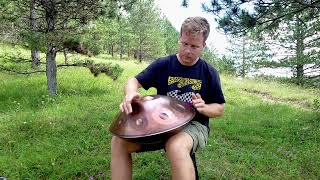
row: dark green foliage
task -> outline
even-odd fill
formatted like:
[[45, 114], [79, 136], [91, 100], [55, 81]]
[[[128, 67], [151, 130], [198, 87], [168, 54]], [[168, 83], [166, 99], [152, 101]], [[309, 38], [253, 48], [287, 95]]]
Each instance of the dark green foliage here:
[[316, 99], [315, 98], [313, 102], [314, 108], [315, 110], [320, 111], [320, 98]]
[[[252, 64], [257, 69], [263, 67], [287, 67], [293, 70], [293, 80], [300, 85], [304, 85], [308, 84], [312, 86], [317, 83], [318, 77], [320, 73], [319, 68], [319, 39], [318, 34], [320, 26], [319, 20], [320, 8], [320, 1], [305, 1], [287, 0], [289, 1], [273, 0], [270, 1], [264, 0], [242, 1], [238, 0], [212, 0], [211, 3], [204, 3], [203, 7], [205, 11], [213, 13], [216, 17], [219, 24], [219, 28], [223, 29], [225, 33], [238, 35], [238, 37], [251, 35], [251, 39], [257, 39], [260, 41], [265, 41], [266, 44], [273, 53], [269, 53], [270, 55], [274, 54], [279, 56], [268, 56], [257, 61], [251, 58], [247, 58], [247, 65]], [[243, 57], [250, 56], [250, 51], [242, 54]], [[248, 67], [243, 66], [242, 75]]]
[[221, 58], [216, 55], [214, 51], [210, 50], [209, 48], [205, 48], [203, 54], [202, 53], [202, 58], [206, 60], [208, 62], [216, 69], [221, 73], [233, 75], [235, 75], [236, 71], [235, 66], [235, 62], [230, 58], [225, 57], [227, 56], [222, 56]]
[[132, 32], [134, 35], [132, 43], [133, 43], [132, 47], [134, 54], [134, 58], [141, 60], [139, 61], [146, 60], [154, 60], [154, 59], [165, 55], [166, 48], [165, 45], [165, 37], [163, 36], [164, 32], [161, 28], [162, 24], [162, 20], [160, 17], [160, 12], [156, 8], [153, 0], [140, 0], [139, 3], [134, 4], [130, 13], [129, 22], [133, 25]]
[[173, 26], [169, 21], [168, 19], [164, 19], [163, 22], [163, 27], [165, 42], [166, 54], [175, 54], [178, 50], [178, 45], [179, 33]]
[[222, 58], [219, 58], [216, 63], [219, 70], [219, 72], [226, 74], [235, 75], [236, 75], [236, 66], [235, 61], [230, 58], [225, 57], [227, 56], [222, 56]]
[[110, 64], [112, 63], [104, 64], [100, 64], [86, 63], [85, 66], [90, 69], [91, 73], [94, 74], [95, 77], [99, 75], [100, 73], [104, 73], [108, 76], [115, 80], [120, 76], [124, 69], [117, 64], [115, 65]]
[[293, 18], [294, 16], [308, 12], [310, 13], [310, 18], [316, 18], [319, 13], [319, 9], [320, 1], [298, 1], [292, 0], [286, 1], [274, 0], [270, 1], [260, 0], [249, 1], [229, 0], [212, 0], [210, 4], [203, 4], [204, 11], [210, 12], [216, 15], [221, 16], [222, 14], [222, 19], [218, 19], [220, 27], [224, 29], [228, 33], [244, 33], [248, 31], [248, 29], [255, 28], [258, 26], [261, 26], [260, 31], [269, 31], [278, 28], [280, 22]]

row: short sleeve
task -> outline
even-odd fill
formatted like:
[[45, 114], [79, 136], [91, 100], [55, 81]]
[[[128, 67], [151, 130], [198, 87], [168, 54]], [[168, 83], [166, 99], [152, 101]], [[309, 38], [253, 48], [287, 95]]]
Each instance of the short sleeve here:
[[157, 82], [159, 82], [159, 77], [158, 77], [166, 66], [168, 59], [166, 58], [160, 58], [151, 63], [149, 66], [137, 75], [135, 77], [142, 86], [143, 88], [147, 90], [151, 87], [157, 87]]

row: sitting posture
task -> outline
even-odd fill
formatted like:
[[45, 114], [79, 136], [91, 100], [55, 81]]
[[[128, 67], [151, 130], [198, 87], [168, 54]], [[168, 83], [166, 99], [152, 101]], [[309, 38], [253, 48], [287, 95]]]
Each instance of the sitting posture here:
[[[125, 97], [123, 101], [120, 105], [120, 110], [128, 114], [132, 112], [132, 101], [141, 97], [137, 90], [142, 87], [146, 89], [153, 87], [157, 89], [157, 94], [170, 96], [184, 102], [188, 103], [195, 108], [196, 112], [195, 116], [185, 127], [182, 131], [158, 143], [158, 148], [164, 148], [167, 156], [170, 162], [171, 168], [172, 179], [177, 180], [182, 180], [195, 179], [195, 172], [193, 163], [190, 155], [199, 149], [203, 148], [207, 143], [209, 131], [209, 118], [221, 116], [223, 114], [225, 101], [222, 91], [218, 72], [209, 64], [204, 60], [200, 58], [206, 43], [210, 30], [209, 24], [205, 18], [199, 17], [189, 17], [183, 22], [180, 32], [178, 53], [157, 59], [144, 70], [134, 77], [129, 79], [125, 86]], [[111, 178], [115, 180], [124, 180], [132, 178], [132, 162], [131, 153], [145, 151], [155, 148], [142, 144], [134, 143], [115, 136], [112, 138], [111, 151]]]

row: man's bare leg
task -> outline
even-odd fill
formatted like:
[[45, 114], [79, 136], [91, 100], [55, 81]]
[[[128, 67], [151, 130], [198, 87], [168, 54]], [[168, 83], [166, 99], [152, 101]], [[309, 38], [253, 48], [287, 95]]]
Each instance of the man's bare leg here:
[[194, 180], [195, 178], [195, 172], [193, 163], [191, 158], [190, 155], [193, 145], [193, 141], [192, 137], [188, 134], [184, 132], [181, 132], [171, 137], [166, 143], [165, 147], [167, 156], [170, 161], [171, 165], [171, 169], [172, 179], [175, 180]]
[[132, 179], [132, 160], [131, 153], [139, 151], [141, 149], [140, 145], [137, 144], [132, 142], [129, 142], [125, 140], [115, 136], [112, 138], [111, 149], [111, 179], [114, 180], [128, 180]]

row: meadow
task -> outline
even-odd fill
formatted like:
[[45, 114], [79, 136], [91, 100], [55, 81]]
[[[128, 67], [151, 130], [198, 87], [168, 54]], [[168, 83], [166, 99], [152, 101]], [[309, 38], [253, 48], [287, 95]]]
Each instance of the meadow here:
[[[148, 63], [139, 63], [133, 60], [125, 60], [113, 59], [107, 55], [101, 55], [94, 58], [95, 61], [117, 63], [125, 69], [121, 76], [115, 81], [105, 75], [93, 76], [88, 69], [73, 67], [58, 69], [58, 95], [54, 97], [48, 97], [45, 72], [28, 75], [16, 75], [5, 73], [0, 73], [0, 175], [9, 179], [110, 179], [110, 143], [112, 135], [108, 131], [109, 126], [119, 111], [119, 104], [123, 98], [123, 87], [126, 80], [146, 67]], [[226, 101], [225, 112], [222, 117], [210, 120], [210, 126], [211, 130], [208, 145], [204, 150], [197, 152], [197, 156], [200, 179], [320, 179], [320, 113], [314, 106], [315, 100], [319, 99], [320, 89], [303, 89], [297, 86], [270, 81], [246, 79], [240, 79], [222, 74], [221, 79]], [[163, 150], [143, 153], [133, 155], [134, 167], [134, 179], [142, 180], [159, 179], [170, 179], [170, 167]], [[141, 90], [141, 94], [154, 94], [156, 90], [152, 89], [148, 91]], [[21, 49], [22, 55], [28, 56], [29, 52]], [[88, 58], [75, 54], [72, 58]], [[58, 61], [63, 62], [62, 55], [58, 55]]]

